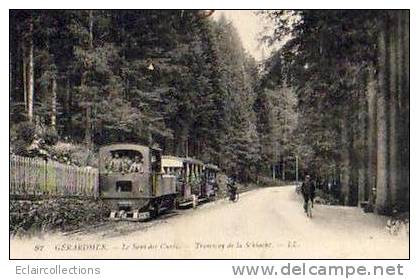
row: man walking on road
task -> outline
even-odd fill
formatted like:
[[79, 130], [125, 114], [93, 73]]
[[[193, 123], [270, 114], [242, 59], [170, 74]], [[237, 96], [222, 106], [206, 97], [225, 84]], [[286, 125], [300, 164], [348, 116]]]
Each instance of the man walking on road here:
[[311, 180], [310, 175], [306, 175], [301, 189], [304, 200], [304, 209], [307, 214], [307, 210], [308, 202], [310, 199], [312, 203], [311, 203], [313, 207], [314, 202], [315, 188], [314, 182]]

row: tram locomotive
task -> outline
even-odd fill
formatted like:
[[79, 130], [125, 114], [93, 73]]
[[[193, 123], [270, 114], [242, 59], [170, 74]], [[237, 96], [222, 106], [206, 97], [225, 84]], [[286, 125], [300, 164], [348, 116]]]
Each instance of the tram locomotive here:
[[217, 190], [216, 175], [219, 170], [217, 166], [210, 164], [206, 164], [196, 159], [171, 156], [162, 156], [162, 149], [155, 148], [133, 144], [112, 144], [99, 148], [99, 196], [111, 206], [110, 220], [130, 220], [135, 221], [146, 220], [158, 216], [162, 211], [189, 206], [195, 207], [201, 202], [215, 198]]
[[176, 176], [162, 173], [162, 153], [161, 149], [132, 144], [114, 144], [100, 148], [99, 153], [99, 194], [101, 198], [111, 206], [110, 220], [142, 220], [157, 216], [163, 210], [169, 210], [175, 207], [177, 193], [176, 186]]

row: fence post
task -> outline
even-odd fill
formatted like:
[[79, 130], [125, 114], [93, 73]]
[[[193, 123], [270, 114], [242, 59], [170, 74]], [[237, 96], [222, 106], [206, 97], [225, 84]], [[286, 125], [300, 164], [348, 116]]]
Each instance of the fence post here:
[[47, 191], [48, 187], [47, 177], [48, 175], [47, 169], [48, 167], [47, 159], [45, 158], [43, 162], [44, 178], [44, 191]]

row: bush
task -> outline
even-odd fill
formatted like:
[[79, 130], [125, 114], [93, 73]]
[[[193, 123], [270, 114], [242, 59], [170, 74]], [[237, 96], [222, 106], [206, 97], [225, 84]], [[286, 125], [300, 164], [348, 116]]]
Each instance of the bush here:
[[97, 154], [95, 153], [91, 150], [84, 146], [80, 145], [78, 147], [71, 155], [72, 160], [78, 165], [81, 166], [85, 166], [98, 167], [98, 161]]
[[21, 122], [17, 124], [12, 126], [10, 130], [11, 152], [12, 153], [22, 156], [29, 156], [29, 152], [28, 150], [30, 146], [36, 137], [36, 126], [32, 123], [27, 121], [25, 122]]
[[259, 176], [258, 179], [258, 184], [263, 187], [280, 186], [288, 185], [292, 185], [295, 184], [295, 181], [284, 181], [279, 179], [273, 180], [272, 177], [263, 176]]
[[60, 197], [62, 198], [53, 198], [33, 201], [27, 200], [11, 200], [9, 205], [10, 213], [9, 231], [11, 235], [24, 236], [41, 232], [58, 231], [68, 231], [77, 229], [97, 223], [103, 222], [109, 216], [110, 210], [107, 204], [101, 200], [70, 198]]
[[90, 149], [83, 145], [69, 143], [63, 142], [58, 142], [49, 148], [49, 153], [51, 154], [51, 158], [60, 162], [73, 165], [82, 166], [87, 166], [98, 167], [98, 162], [97, 155]]
[[49, 127], [45, 129], [44, 130], [41, 135], [41, 137], [46, 145], [54, 145], [58, 142], [59, 138], [58, 134], [54, 128]]
[[27, 147], [28, 149], [28, 145], [25, 141], [21, 140], [16, 140], [12, 142], [12, 144], [11, 149], [12, 147], [11, 153], [22, 156], [28, 156], [28, 152]]
[[35, 138], [36, 130], [36, 125], [30, 122], [26, 121], [24, 122], [18, 123], [18, 124], [14, 126], [13, 131], [14, 129], [14, 134], [16, 138], [14, 140], [18, 141], [22, 141], [28, 145], [32, 143]]
[[330, 205], [339, 205], [341, 204], [339, 200], [335, 197], [334, 197], [332, 193], [329, 193], [321, 189], [316, 189], [316, 194], [315, 203]]

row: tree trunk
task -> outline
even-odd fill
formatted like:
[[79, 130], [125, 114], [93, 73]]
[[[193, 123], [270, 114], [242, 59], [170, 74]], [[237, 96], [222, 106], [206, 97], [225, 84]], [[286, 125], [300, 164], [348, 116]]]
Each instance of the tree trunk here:
[[34, 90], [34, 75], [33, 46], [33, 24], [32, 19], [29, 24], [29, 48], [28, 75], [28, 90], [27, 94], [28, 110], [28, 120], [33, 123], [33, 112]]
[[402, 137], [405, 139], [403, 143], [402, 161], [404, 162], [403, 169], [403, 174], [404, 182], [403, 180], [404, 204], [404, 209], [409, 210], [410, 188], [410, 11], [404, 9], [402, 17], [404, 21], [402, 29], [404, 33], [403, 34], [403, 42], [402, 46], [403, 48], [402, 52], [403, 52], [402, 64], [403, 70], [401, 74], [404, 78], [403, 83], [402, 81], [403, 86], [402, 97], [404, 101], [403, 111], [404, 113], [402, 121], [403, 121], [404, 131]]
[[89, 48], [92, 49], [93, 49], [93, 10], [90, 10], [89, 13]]
[[92, 142], [91, 127], [91, 107], [92, 106], [88, 105], [85, 110], [85, 142], [87, 146], [91, 146]]
[[64, 134], [69, 135], [71, 135], [72, 129], [72, 121], [71, 110], [72, 104], [71, 106], [72, 100], [72, 99], [70, 87], [70, 79], [71, 78], [67, 77], [66, 84], [64, 105], [64, 113], [65, 117], [64, 121], [65, 125]]
[[[85, 141], [86, 145], [91, 146], [92, 142], [92, 119], [91, 121], [92, 107], [91, 100], [86, 101], [85, 116]], [[93, 12], [91, 9], [89, 12], [89, 49], [92, 50], [93, 48]], [[82, 78], [81, 85], [82, 88], [86, 89], [86, 82], [87, 70], [86, 68]]]
[[376, 197], [376, 212], [385, 214], [389, 213], [390, 201], [391, 200], [389, 188], [389, 153], [388, 155], [389, 147], [389, 135], [388, 131], [389, 125], [388, 112], [389, 114], [388, 101], [388, 93], [389, 81], [388, 83], [389, 76], [388, 72], [389, 66], [388, 60], [389, 56], [388, 41], [388, 18], [382, 18], [382, 25], [379, 33], [378, 46], [379, 55], [378, 60], [378, 81], [377, 104], [377, 174]]
[[[349, 148], [348, 152], [349, 156], [349, 169], [350, 173], [349, 186], [349, 190], [348, 205], [352, 206], [356, 206], [358, 203], [358, 197], [359, 193], [358, 184], [358, 175], [359, 163], [360, 159], [357, 153], [356, 146], [357, 142], [355, 140], [357, 136], [355, 127], [349, 127], [349, 143], [348, 148]], [[355, 118], [351, 116], [350, 121], [347, 125], [351, 125], [349, 123], [353, 123], [357, 120], [356, 113]]]
[[375, 79], [374, 69], [372, 67], [368, 69], [367, 93], [368, 109], [368, 130], [367, 141], [368, 147], [367, 154], [368, 152], [367, 169], [368, 177], [366, 189], [366, 197], [370, 205], [373, 205], [375, 202], [373, 195], [373, 191], [376, 187], [377, 161], [377, 96], [377, 87]]
[[350, 165], [349, 142], [349, 132], [347, 116], [346, 110], [343, 114], [343, 117], [341, 121], [341, 143], [342, 147], [341, 174], [341, 199], [344, 205], [349, 205], [350, 184], [350, 180], [351, 172]]
[[57, 83], [55, 75], [52, 79], [51, 92], [52, 93], [51, 100], [51, 126], [55, 131], [56, 129], [56, 125], [57, 107]]
[[12, 52], [10, 48], [9, 50], [9, 104], [11, 104], [13, 99], [12, 100], [14, 86], [13, 77], [14, 79], [13, 70], [13, 65], [12, 61], [14, 61], [14, 58], [12, 58]]
[[398, 96], [399, 94], [398, 90], [399, 76], [397, 67], [398, 63], [399, 50], [397, 46], [398, 28], [397, 29], [398, 17], [398, 12], [396, 12], [396, 16], [393, 15], [391, 19], [391, 25], [389, 37], [389, 58], [388, 56], [389, 64], [389, 107], [389, 187], [391, 195], [391, 208], [397, 207], [397, 195], [399, 184], [400, 171], [399, 164], [400, 166], [398, 137], [400, 121], [399, 120]]
[[410, 67], [409, 62], [409, 34], [410, 30], [409, 21], [409, 11], [399, 11], [398, 28], [398, 71], [399, 109], [400, 114], [399, 119], [399, 135], [398, 139], [400, 158], [400, 183], [397, 194], [398, 206], [401, 210], [409, 210], [410, 170], [410, 122], [409, 118], [410, 112], [410, 98], [409, 77], [410, 73], [409, 71]]
[[[84, 108], [85, 112], [84, 121], [85, 136], [84, 141], [87, 146], [91, 146], [92, 142], [91, 129], [91, 105], [88, 99], [85, 103]], [[87, 74], [87, 70], [85, 70], [82, 76], [81, 81], [81, 87], [84, 94], [87, 94], [86, 78]]]
[[368, 152], [366, 148], [367, 144], [367, 108], [368, 110], [366, 96], [367, 85], [366, 78], [367, 77], [363, 76], [363, 84], [365, 87], [360, 89], [359, 104], [358, 118], [359, 124], [358, 129], [358, 146], [357, 150], [358, 172], [358, 206], [360, 206], [362, 202], [366, 201], [367, 194], [366, 189], [366, 180], [368, 176], [367, 171]]
[[23, 89], [24, 108], [24, 110], [27, 114], [28, 108], [28, 103], [27, 98], [28, 94], [27, 89], [28, 84], [27, 83], [27, 73], [28, 75], [27, 68], [27, 64], [26, 47], [25, 40], [23, 37], [22, 42], [22, 71]]

